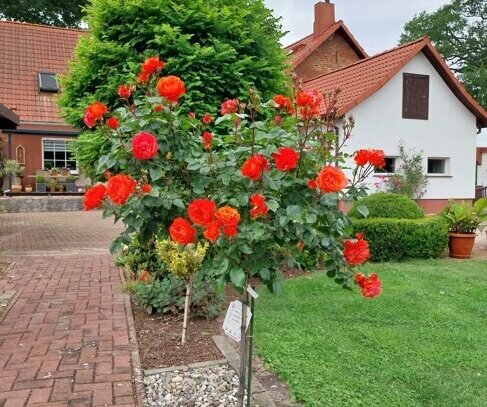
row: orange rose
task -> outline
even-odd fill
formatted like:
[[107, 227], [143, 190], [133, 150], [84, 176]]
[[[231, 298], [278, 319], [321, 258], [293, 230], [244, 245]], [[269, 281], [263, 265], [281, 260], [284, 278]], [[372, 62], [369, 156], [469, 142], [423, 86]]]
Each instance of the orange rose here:
[[167, 76], [160, 79], [157, 83], [157, 89], [160, 96], [174, 103], [177, 103], [179, 98], [186, 92], [185, 85], [183, 81], [179, 77], [175, 76]]
[[348, 181], [343, 171], [338, 168], [331, 166], [327, 166], [321, 170], [317, 176], [316, 180], [316, 184], [320, 191], [324, 193], [338, 192], [347, 186]]

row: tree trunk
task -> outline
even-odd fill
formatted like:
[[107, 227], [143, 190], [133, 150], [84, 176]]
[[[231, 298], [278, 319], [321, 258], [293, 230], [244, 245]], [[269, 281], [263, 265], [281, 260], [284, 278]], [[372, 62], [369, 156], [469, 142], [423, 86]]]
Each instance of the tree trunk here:
[[241, 330], [240, 353], [240, 363], [239, 382], [239, 386], [237, 394], [237, 407], [244, 407], [244, 402], [246, 383], [247, 361], [247, 349], [248, 351], [247, 343], [246, 326], [247, 312], [248, 294], [246, 289], [241, 300], [242, 304], [242, 313]]
[[184, 316], [183, 324], [182, 339], [182, 344], [184, 345], [186, 341], [186, 336], [187, 324], [189, 313], [190, 304], [191, 300], [190, 301], [191, 296], [192, 284], [193, 280], [191, 276], [186, 284], [186, 295], [185, 299]]

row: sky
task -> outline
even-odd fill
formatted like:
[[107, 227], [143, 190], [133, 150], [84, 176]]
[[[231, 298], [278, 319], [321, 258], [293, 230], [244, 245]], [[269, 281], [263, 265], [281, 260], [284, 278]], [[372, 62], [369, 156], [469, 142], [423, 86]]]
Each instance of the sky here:
[[[370, 55], [392, 48], [397, 45], [405, 23], [422, 11], [434, 11], [450, 1], [446, 0], [331, 0], [335, 5], [335, 12], [336, 20], [343, 20], [354, 36], [366, 51]], [[264, 0], [266, 4], [273, 12], [276, 17], [282, 17], [281, 23], [284, 31], [289, 31], [282, 41], [283, 45], [288, 45], [311, 33], [313, 29], [314, 13], [314, 4], [319, 0]], [[487, 131], [484, 130], [478, 138], [478, 145], [487, 146]]]

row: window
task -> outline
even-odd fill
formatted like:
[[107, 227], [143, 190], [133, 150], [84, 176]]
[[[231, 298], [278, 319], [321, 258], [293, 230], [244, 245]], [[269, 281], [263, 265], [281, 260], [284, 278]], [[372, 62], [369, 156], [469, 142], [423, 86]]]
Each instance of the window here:
[[52, 139], [46, 139], [42, 141], [43, 145], [43, 166], [46, 171], [52, 168], [67, 168], [71, 170], [75, 170], [77, 168], [76, 161], [73, 156], [71, 150], [69, 143], [70, 143], [70, 140]]
[[59, 92], [59, 88], [55, 73], [40, 72], [38, 73], [39, 87], [39, 91], [42, 92], [50, 92], [55, 93]]
[[448, 171], [448, 159], [444, 158], [428, 158], [427, 165], [427, 174], [446, 175], [447, 175]]
[[381, 174], [388, 173], [395, 173], [396, 167], [396, 157], [385, 157], [385, 161], [386, 163], [384, 167], [380, 169], [378, 168], [375, 169], [375, 173], [383, 173]]
[[403, 75], [403, 110], [402, 117], [405, 119], [411, 119], [428, 120], [429, 102], [429, 76], [405, 73]]

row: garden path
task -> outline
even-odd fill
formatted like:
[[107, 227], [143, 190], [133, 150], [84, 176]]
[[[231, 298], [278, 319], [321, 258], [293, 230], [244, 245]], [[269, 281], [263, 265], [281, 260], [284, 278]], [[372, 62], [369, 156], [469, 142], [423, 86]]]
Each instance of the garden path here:
[[99, 212], [65, 212], [61, 213], [34, 213], [0, 214], [0, 260], [7, 268], [2, 279], [0, 272], [0, 291], [16, 291], [15, 296], [3, 320], [0, 319], [0, 407], [22, 406], [135, 406], [129, 342], [128, 316], [131, 312], [127, 296], [120, 290], [121, 276], [108, 251], [109, 244], [120, 229], [109, 220], [102, 220]]

